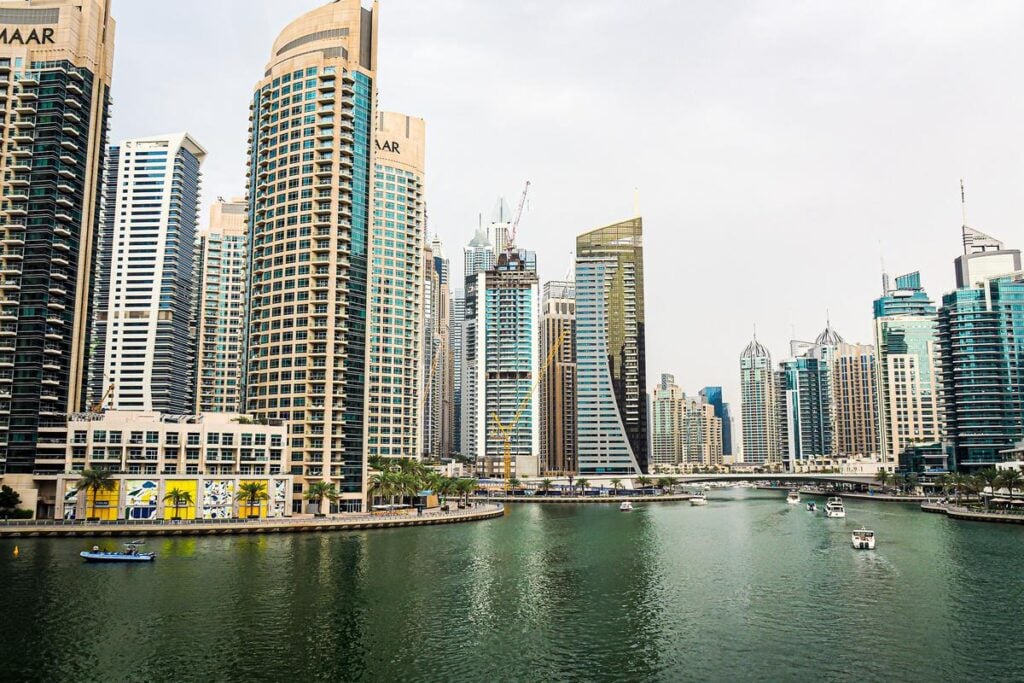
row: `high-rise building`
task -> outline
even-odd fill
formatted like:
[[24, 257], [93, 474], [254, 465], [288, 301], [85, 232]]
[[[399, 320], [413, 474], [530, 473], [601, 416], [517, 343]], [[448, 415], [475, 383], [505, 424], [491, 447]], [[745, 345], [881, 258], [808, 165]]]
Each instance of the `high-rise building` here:
[[833, 367], [836, 348], [845, 341], [829, 324], [813, 343], [794, 340], [791, 344], [791, 357], [780, 364], [779, 384], [780, 398], [778, 423], [786, 448], [782, 453], [782, 460], [791, 471], [797, 462], [836, 455], [836, 427], [837, 413], [833, 380]]
[[995, 276], [1010, 274], [1021, 270], [1021, 252], [1016, 249], [1005, 249], [1002, 242], [973, 228], [963, 225], [962, 230], [964, 253], [955, 259], [956, 285], [958, 289], [972, 287]]
[[465, 290], [460, 287], [453, 291], [449, 331], [449, 344], [451, 352], [452, 370], [452, 453], [460, 456], [463, 452], [462, 443], [462, 380], [463, 333], [465, 322]]
[[[961, 469], [987, 466], [1003, 460], [1002, 452], [1024, 438], [1024, 365], [1021, 361], [1020, 340], [1024, 338], [1024, 273], [1001, 274], [1001, 268], [1020, 262], [1019, 251], [1002, 249], [983, 251], [968, 244], [969, 229], [965, 227], [965, 254], [957, 259], [957, 282], [965, 285], [943, 296], [937, 320], [945, 429], [954, 468]], [[960, 279], [966, 261], [969, 277]]]
[[[461, 405], [460, 438], [462, 454], [476, 461], [478, 457], [477, 420], [480, 413], [478, 402], [480, 392], [477, 383], [479, 376], [478, 361], [482, 330], [478, 329], [477, 322], [480, 309], [478, 293], [479, 274], [494, 269], [496, 254], [495, 249], [487, 237], [486, 230], [477, 229], [472, 240], [464, 249], [464, 312], [462, 320], [462, 357], [460, 361], [461, 381]], [[484, 424], [483, 429], [489, 428]]]
[[422, 256], [425, 238], [425, 121], [399, 113], [381, 112], [376, 117], [374, 203], [369, 276], [366, 417], [365, 443], [367, 456], [420, 458], [421, 384], [421, 377], [424, 373], [422, 327], [425, 264]]
[[706, 467], [720, 465], [723, 459], [721, 435], [722, 434], [721, 419], [715, 415], [715, 407], [706, 401], [703, 395], [683, 397], [684, 412], [682, 438], [683, 462], [690, 465]]
[[474, 303], [471, 310], [467, 298], [467, 316], [473, 315], [475, 340], [472, 356], [467, 354], [464, 361], [473, 377], [472, 414], [472, 449], [480, 476], [501, 477], [503, 473], [505, 431], [509, 441], [513, 476], [534, 476], [538, 470], [537, 455], [540, 449], [540, 404], [532, 394], [538, 372], [540, 332], [538, 322], [539, 286], [535, 253], [521, 250], [500, 254], [495, 268], [475, 274]]
[[877, 399], [878, 395], [876, 383], [877, 374], [875, 346], [841, 342], [836, 348], [831, 370], [836, 419], [835, 424], [834, 447], [835, 454], [842, 457], [875, 457], [880, 454]]
[[540, 359], [552, 358], [539, 388], [541, 427], [541, 472], [558, 475], [577, 472], [576, 417], [576, 387], [575, 338], [576, 304], [575, 283], [571, 281], [548, 281], [544, 286], [542, 299]]
[[577, 433], [579, 472], [584, 475], [619, 474], [630, 475], [648, 471], [648, 445], [642, 229], [642, 218], [637, 218], [593, 230], [577, 237], [576, 250], [577, 328]]
[[[276, 39], [262, 79], [256, 84], [251, 105], [251, 145], [249, 165], [250, 304], [246, 395], [248, 412], [260, 419], [284, 419], [288, 425], [294, 471], [303, 487], [315, 481], [331, 481], [341, 494], [335, 509], [360, 510], [366, 497], [364, 428], [367, 362], [368, 254], [371, 232], [375, 145], [377, 10], [362, 8], [360, 0], [338, 0], [306, 13], [287, 26]], [[374, 256], [373, 270], [386, 270], [407, 256]]]
[[451, 305], [449, 263], [443, 252], [441, 241], [436, 237], [425, 250], [424, 265], [427, 270], [424, 277], [424, 343], [423, 438], [422, 447], [424, 456], [436, 459], [450, 456], [452, 448], [452, 431], [454, 424], [452, 416], [452, 368], [450, 344]]
[[754, 464], [775, 464], [782, 461], [779, 441], [777, 376], [774, 370], [770, 353], [766, 347], [757, 340], [756, 336], [743, 351], [740, 358], [741, 376], [741, 417], [743, 462]]
[[6, 473], [5, 483], [20, 488], [14, 476], [63, 472], [67, 414], [83, 408], [90, 350], [87, 341], [92, 315], [90, 299], [100, 205], [102, 167], [105, 150], [115, 30], [108, 0], [0, 1], [0, 21], [8, 36], [0, 46], [0, 93], [7, 113], [0, 124], [6, 153], [0, 156], [0, 262], [4, 271], [0, 283], [0, 416], [0, 474]]
[[721, 420], [722, 428], [722, 434], [721, 436], [723, 455], [732, 455], [731, 430], [731, 418], [728, 412], [728, 404], [724, 403], [722, 388], [721, 386], [706, 386], [700, 392], [703, 401], [713, 406], [715, 411], [715, 416]]
[[877, 357], [878, 418], [881, 450], [885, 462], [895, 464], [905, 449], [916, 445], [937, 443], [942, 440], [944, 422], [940, 402], [941, 385], [939, 372], [936, 307], [921, 286], [919, 273], [915, 272], [897, 277], [895, 288], [890, 288], [886, 278], [883, 296], [874, 301], [875, 336]]
[[196, 257], [196, 287], [194, 293], [195, 309], [194, 313], [196, 353], [195, 409], [196, 413], [215, 412], [241, 413], [243, 369], [248, 250], [246, 225], [247, 203], [242, 197], [229, 201], [219, 200], [211, 205], [209, 227], [199, 233]]
[[106, 407], [123, 411], [136, 410], [184, 415], [194, 413], [194, 397], [193, 278], [200, 186], [200, 167], [206, 152], [187, 132], [130, 139], [109, 148], [105, 173], [105, 205], [99, 239], [100, 264], [94, 303], [93, 342], [96, 346], [90, 369], [90, 398], [97, 401], [107, 398]]
[[656, 466], [661, 465], [675, 466], [684, 461], [686, 452], [684, 443], [686, 407], [686, 397], [683, 391], [675, 382], [674, 376], [670, 374], [662, 374], [659, 383], [652, 392], [651, 405], [651, 463]]

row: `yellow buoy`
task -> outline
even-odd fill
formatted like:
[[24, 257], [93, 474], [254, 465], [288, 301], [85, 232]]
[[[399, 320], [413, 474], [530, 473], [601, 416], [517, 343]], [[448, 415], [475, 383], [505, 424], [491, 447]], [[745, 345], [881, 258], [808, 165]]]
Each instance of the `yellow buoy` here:
[[13, 552], [14, 557], [18, 557], [20, 553], [17, 545], [15, 545]]

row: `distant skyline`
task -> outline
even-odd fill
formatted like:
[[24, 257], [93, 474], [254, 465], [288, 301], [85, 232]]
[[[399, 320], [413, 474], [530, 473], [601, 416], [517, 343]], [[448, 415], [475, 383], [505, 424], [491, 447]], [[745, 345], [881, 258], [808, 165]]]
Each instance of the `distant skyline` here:
[[[826, 312], [846, 340], [872, 343], [871, 301], [881, 292], [881, 258], [892, 274], [921, 269], [923, 285], [935, 300], [954, 287], [952, 259], [961, 252], [959, 178], [965, 178], [968, 223], [1016, 248], [1024, 245], [1024, 166], [1020, 163], [1024, 100], [1012, 87], [1010, 68], [1024, 59], [1024, 45], [1016, 39], [1024, 7], [1010, 2], [800, 5], [648, 2], [632, 7], [608, 0], [494, 3], [465, 0], [381, 0], [379, 85], [381, 108], [427, 119], [427, 196], [431, 234], [439, 234], [459, 278], [462, 246], [472, 237], [479, 213], [489, 214], [500, 194], [514, 207], [525, 180], [532, 180], [530, 202], [519, 232], [519, 245], [537, 251], [541, 281], [564, 278], [577, 234], [633, 216], [636, 187], [645, 229], [648, 383], [668, 371], [687, 392], [722, 384], [726, 401], [739, 405], [739, 355], [754, 331], [778, 361], [786, 356], [790, 336], [813, 339], [825, 326]], [[204, 164], [203, 209], [217, 198], [243, 194], [249, 99], [278, 33], [288, 22], [326, 0], [114, 1], [117, 30], [110, 143], [126, 138], [187, 130], [210, 152]]]

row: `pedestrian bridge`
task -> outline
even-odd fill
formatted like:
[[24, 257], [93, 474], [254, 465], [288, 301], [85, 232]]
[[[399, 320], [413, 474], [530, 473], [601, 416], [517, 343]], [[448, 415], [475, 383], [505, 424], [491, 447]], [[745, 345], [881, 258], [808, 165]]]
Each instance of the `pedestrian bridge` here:
[[722, 474], [708, 473], [706, 474], [672, 475], [650, 475], [649, 478], [656, 480], [662, 476], [671, 476], [680, 484], [717, 481], [775, 481], [791, 483], [840, 483], [865, 485], [876, 482], [874, 475], [866, 474], [820, 473], [763, 473], [741, 474]]

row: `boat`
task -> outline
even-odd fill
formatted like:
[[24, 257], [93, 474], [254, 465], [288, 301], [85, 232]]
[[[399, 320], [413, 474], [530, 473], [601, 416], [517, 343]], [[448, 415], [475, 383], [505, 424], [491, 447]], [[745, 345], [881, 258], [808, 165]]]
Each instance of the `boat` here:
[[841, 498], [837, 497], [832, 497], [827, 500], [825, 507], [826, 516], [830, 518], [845, 518], [846, 515], [844, 506]]
[[807, 503], [807, 510], [811, 512], [816, 512], [816, 503], [813, 501], [811, 501]]
[[790, 490], [787, 495], [786, 503], [795, 505], [800, 503], [801, 501], [799, 493], [797, 490]]
[[874, 550], [876, 541], [874, 531], [866, 529], [858, 529], [853, 531], [852, 536], [852, 546], [856, 549], [863, 549]]
[[708, 501], [706, 496], [701, 492], [692, 495], [690, 499], [690, 504], [693, 506], [702, 506], [707, 505]]
[[101, 551], [98, 546], [94, 546], [90, 551], [83, 551], [79, 555], [88, 562], [148, 562], [153, 561], [156, 557], [156, 552], [141, 552], [138, 547], [144, 543], [144, 541], [138, 540], [130, 542], [124, 544], [124, 550], [120, 552], [108, 551]]
[[633, 506], [630, 501], [623, 501], [619, 507], [619, 511], [633, 511]]

